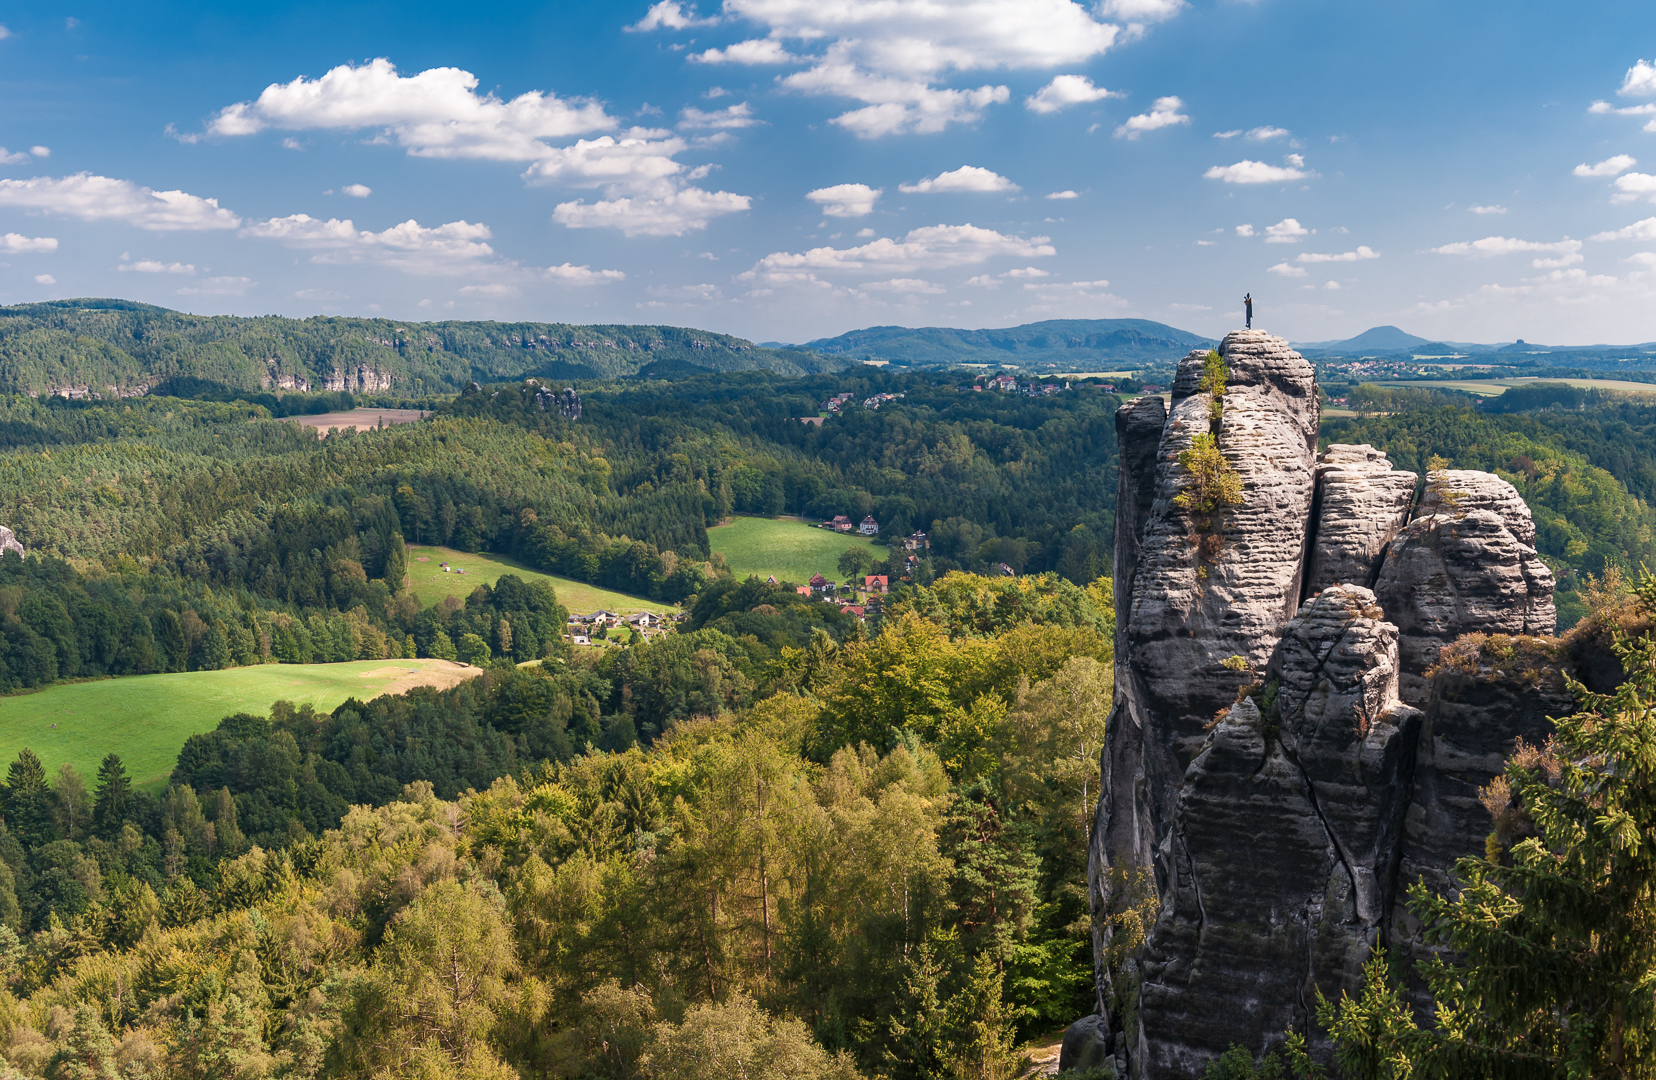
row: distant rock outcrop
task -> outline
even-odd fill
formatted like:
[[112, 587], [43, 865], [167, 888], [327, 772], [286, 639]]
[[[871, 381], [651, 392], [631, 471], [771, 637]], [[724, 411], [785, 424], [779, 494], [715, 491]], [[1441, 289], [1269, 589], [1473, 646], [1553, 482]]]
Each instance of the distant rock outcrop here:
[[[1549, 691], [1520, 714], [1509, 714], [1494, 683], [1454, 684], [1437, 666], [1439, 649], [1471, 630], [1533, 635], [1553, 630], [1552, 578], [1534, 552], [1534, 526], [1516, 490], [1488, 473], [1434, 472], [1416, 506], [1418, 479], [1369, 446], [1334, 445], [1317, 458], [1318, 400], [1312, 367], [1282, 339], [1241, 330], [1219, 344], [1228, 382], [1219, 401], [1203, 389], [1209, 354], [1199, 350], [1180, 362], [1169, 411], [1157, 399], [1139, 398], [1117, 412], [1121, 473], [1116, 536], [1117, 703], [1109, 725], [1089, 859], [1100, 1010], [1069, 1041], [1138, 1078], [1196, 1077], [1232, 1043], [1265, 1053], [1291, 1028], [1313, 1034], [1313, 1049], [1327, 1057], [1310, 1024], [1314, 994], [1356, 990], [1371, 949], [1415, 933], [1400, 914], [1399, 885], [1480, 850], [1488, 824], [1475, 793], [1497, 770], [1515, 735], [1534, 737], [1568, 700]], [[1204, 518], [1181, 496], [1198, 482], [1180, 456], [1208, 434], [1240, 483], [1241, 499]], [[1139, 954], [1111, 970], [1110, 917], [1131, 901], [1124, 884], [1150, 874], [1160, 911]]]
[[0, 558], [7, 552], [13, 552], [20, 558], [26, 555], [25, 549], [15, 536], [12, 530], [8, 527], [0, 526]]

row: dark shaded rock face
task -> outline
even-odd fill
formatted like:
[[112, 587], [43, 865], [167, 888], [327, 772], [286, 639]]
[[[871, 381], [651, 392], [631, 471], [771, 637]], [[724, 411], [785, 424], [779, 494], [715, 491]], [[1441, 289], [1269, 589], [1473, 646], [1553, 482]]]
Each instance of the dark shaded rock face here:
[[[1231, 333], [1218, 348], [1230, 371], [1221, 411], [1199, 387], [1205, 353], [1193, 353], [1179, 365], [1171, 410], [1142, 398], [1118, 412], [1122, 470], [1116, 544], [1117, 702], [1107, 736], [1089, 859], [1100, 1017], [1089, 1029], [1135, 1077], [1196, 1077], [1233, 1042], [1259, 1053], [1279, 1044], [1285, 1028], [1309, 1031], [1315, 992], [1355, 991], [1372, 948], [1414, 932], [1399, 916], [1399, 884], [1481, 849], [1490, 822], [1475, 798], [1520, 734], [1530, 737], [1564, 706], [1543, 694], [1521, 715], [1486, 680], [1451, 686], [1435, 668], [1439, 648], [1468, 631], [1552, 632], [1552, 579], [1535, 554], [1530, 514], [1511, 486], [1484, 473], [1435, 472], [1417, 508], [1415, 474], [1397, 471], [1372, 447], [1335, 445], [1316, 459], [1317, 397], [1312, 368], [1280, 339], [1252, 331]], [[1208, 431], [1242, 484], [1242, 503], [1219, 511], [1208, 533], [1176, 500], [1193, 482], [1177, 456]], [[1160, 911], [1137, 958], [1111, 973], [1107, 917], [1130, 903], [1120, 883], [1152, 873]]]

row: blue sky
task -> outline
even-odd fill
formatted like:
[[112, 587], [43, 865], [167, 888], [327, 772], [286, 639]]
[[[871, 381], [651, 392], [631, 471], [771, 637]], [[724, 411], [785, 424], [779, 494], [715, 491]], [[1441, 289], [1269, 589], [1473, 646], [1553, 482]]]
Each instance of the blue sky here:
[[1343, 337], [1382, 322], [1447, 340], [1629, 343], [1656, 340], [1656, 5], [1649, 3], [1338, 3], [1308, 0], [711, 0], [689, 3], [155, 5], [0, 3], [0, 302], [117, 295], [195, 312], [672, 323], [795, 342], [874, 324], [1002, 326], [1048, 318], [1144, 317], [1215, 335], [1239, 323], [1240, 295], [1253, 292], [1261, 326], [1299, 341]]

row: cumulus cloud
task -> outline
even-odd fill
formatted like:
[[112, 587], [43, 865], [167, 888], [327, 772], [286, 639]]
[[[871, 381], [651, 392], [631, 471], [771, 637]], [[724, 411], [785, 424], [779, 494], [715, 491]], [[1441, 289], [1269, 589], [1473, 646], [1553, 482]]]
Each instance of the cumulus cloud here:
[[1067, 200], [1079, 198], [1079, 194], [1073, 190], [1066, 189], [1049, 193], [1043, 197], [1049, 200]]
[[35, 275], [34, 280], [37, 284], [46, 285], [54, 285], [57, 283], [56, 279], [52, 274], [44, 274]]
[[366, 264], [384, 266], [418, 274], [444, 274], [463, 273], [494, 260], [495, 252], [486, 241], [492, 236], [489, 227], [460, 220], [429, 228], [412, 219], [378, 232], [357, 229], [351, 219], [317, 219], [303, 213], [251, 223], [242, 232], [247, 236], [275, 240], [291, 247], [318, 250], [310, 261], [321, 264]]
[[1551, 254], [1563, 257], [1563, 261], [1536, 259], [1533, 265], [1563, 265], [1568, 262], [1581, 261], [1575, 257], [1583, 245], [1582, 241], [1566, 238], [1557, 242], [1538, 242], [1499, 236], [1492, 236], [1473, 241], [1456, 242], [1429, 249], [1431, 253], [1479, 258], [1489, 258], [1521, 253]]
[[1630, 172], [1617, 177], [1614, 183], [1617, 192], [1612, 196], [1611, 202], [1622, 203], [1646, 199], [1656, 203], [1656, 175], [1634, 172]]
[[1072, 105], [1094, 102], [1118, 95], [1104, 88], [1095, 86], [1087, 75], [1058, 75], [1035, 94], [1025, 99], [1026, 108], [1037, 113], [1052, 114]]
[[1355, 250], [1341, 253], [1300, 253], [1295, 260], [1302, 263], [1342, 263], [1364, 261], [1379, 258], [1381, 254], [1364, 245], [1360, 245]]
[[942, 173], [935, 177], [923, 179], [913, 184], [899, 184], [899, 190], [904, 193], [994, 193], [1020, 190], [1018, 186], [1007, 178], [985, 168], [974, 166], [963, 166], [955, 170]]
[[1624, 240], [1629, 239], [1644, 241], [1656, 241], [1656, 217], [1650, 217], [1617, 230], [1594, 234], [1590, 239], [1594, 241]]
[[1243, 134], [1242, 129], [1234, 129], [1215, 133], [1212, 136], [1217, 139], [1226, 140], [1236, 137]]
[[464, 296], [506, 297], [519, 295], [520, 289], [515, 285], [504, 283], [489, 283], [468, 285], [461, 287], [459, 293]]
[[41, 145], [35, 145], [30, 148], [31, 155], [41, 158], [50, 158], [51, 152], [48, 147]]
[[793, 0], [726, 0], [721, 9], [726, 19], [747, 21], [763, 28], [763, 36], [695, 54], [693, 59], [707, 63], [802, 64], [805, 68], [781, 79], [782, 86], [798, 92], [853, 99], [863, 106], [834, 118], [836, 124], [864, 138], [941, 130], [951, 124], [976, 122], [985, 107], [1011, 99], [1006, 86], [986, 85], [971, 89], [950, 89], [938, 85], [948, 76], [963, 72], [1052, 68], [1085, 62], [1105, 52], [1122, 37], [1122, 27], [1107, 19], [1132, 17], [1140, 24], [1171, 15], [1183, 6], [1181, 0], [1114, 0], [1123, 13], [1097, 17], [1074, 0], [843, 0], [830, 4]]
[[59, 243], [56, 238], [46, 237], [31, 238], [17, 233], [0, 234], [0, 253], [49, 253], [57, 250]]
[[1135, 140], [1145, 133], [1167, 127], [1190, 124], [1190, 117], [1178, 111], [1184, 106], [1182, 100], [1176, 96], [1157, 98], [1149, 112], [1132, 116], [1115, 130], [1115, 137]]
[[21, 151], [15, 152], [8, 152], [5, 147], [0, 146], [0, 164], [16, 164], [24, 162], [28, 160], [30, 155], [26, 152]]
[[1573, 169], [1573, 175], [1584, 178], [1613, 177], [1637, 165], [1636, 159], [1626, 154], [1618, 154], [1592, 165], [1580, 164]]
[[1307, 276], [1307, 271], [1302, 267], [1284, 262], [1269, 267], [1267, 272], [1286, 277], [1298, 278]]
[[544, 273], [548, 278], [562, 283], [578, 285], [593, 285], [620, 281], [625, 279], [626, 275], [623, 271], [610, 269], [594, 270], [588, 265], [575, 266], [567, 262], [561, 265], [547, 268]]
[[889, 280], [864, 283], [858, 287], [866, 291], [906, 294], [940, 295], [948, 291], [942, 286], [921, 278], [894, 278]]
[[801, 59], [789, 53], [780, 41], [770, 38], [741, 41], [723, 48], [714, 48], [689, 56], [692, 61], [711, 64], [737, 64], [759, 66], [797, 63]]
[[1226, 183], [1245, 185], [1287, 182], [1303, 179], [1313, 174], [1304, 168], [1304, 159], [1299, 154], [1291, 154], [1286, 157], [1284, 166], [1275, 166], [1252, 160], [1245, 160], [1226, 166], [1213, 166], [1204, 173], [1204, 178], [1220, 180]]
[[1509, 212], [1506, 207], [1496, 204], [1489, 205], [1475, 205], [1468, 208], [1470, 212], [1480, 215], [1500, 215]]
[[353, 183], [344, 186], [340, 189], [342, 194], [356, 198], [366, 198], [372, 194], [372, 190], [369, 186], [358, 183]]
[[401, 76], [389, 60], [381, 58], [360, 66], [339, 65], [313, 81], [302, 76], [288, 83], [271, 84], [253, 101], [236, 103], [221, 110], [208, 122], [208, 134], [229, 137], [250, 135], [268, 129], [386, 130], [410, 155], [447, 158], [477, 158], [502, 161], [532, 161], [544, 156], [550, 148], [546, 141], [615, 128], [620, 125], [595, 100], [563, 97], [533, 90], [508, 100], [477, 92], [479, 78], [459, 68], [433, 68], [411, 76]]
[[909, 231], [901, 241], [883, 237], [864, 245], [846, 249], [820, 247], [801, 253], [778, 252], [765, 256], [744, 278], [759, 274], [783, 280], [801, 277], [812, 271], [899, 273], [974, 265], [997, 257], [1026, 258], [1050, 256], [1056, 253], [1046, 236], [1036, 236], [1028, 239], [966, 224], [921, 227]]
[[677, 126], [680, 130], [738, 129], [750, 127], [761, 123], [752, 113], [749, 103], [743, 102], [720, 110], [706, 111], [693, 107], [687, 107], [681, 111], [681, 118]]
[[1265, 228], [1266, 243], [1296, 243], [1310, 234], [1310, 230], [1306, 229], [1295, 218], [1286, 218], [1281, 221]]
[[725, 192], [711, 192], [690, 186], [656, 197], [623, 197], [603, 200], [589, 204], [582, 200], [557, 204], [552, 220], [569, 228], [616, 228], [628, 236], [680, 236], [704, 229], [713, 218], [749, 210], [752, 197]]
[[83, 172], [59, 178], [40, 177], [24, 180], [0, 179], [0, 205], [78, 218], [87, 222], [117, 221], [152, 231], [188, 231], [238, 228], [242, 221], [236, 214], [219, 206], [215, 198], [203, 198], [177, 190], [157, 191], [128, 181]]
[[1184, 0], [1104, 0], [1099, 6], [1102, 14], [1109, 18], [1119, 19], [1124, 22], [1140, 24], [1163, 21], [1173, 17], [1186, 7]]
[[823, 213], [829, 217], [851, 218], [864, 216], [872, 212], [882, 190], [859, 183], [847, 183], [817, 189], [805, 194], [807, 199], [821, 204]]
[[1235, 233], [1240, 237], [1251, 237], [1255, 235], [1255, 228], [1250, 224], [1242, 224], [1235, 227]]
[[1270, 126], [1260, 126], [1247, 131], [1245, 136], [1249, 141], [1258, 142], [1265, 142], [1289, 136], [1291, 132], [1285, 128]]
[[141, 260], [133, 262], [122, 262], [116, 269], [123, 272], [156, 273], [191, 275], [196, 274], [196, 267], [192, 264], [177, 262], [165, 263], [158, 260]]
[[1639, 97], [1647, 97], [1656, 96], [1656, 65], [1640, 59], [1627, 72], [1618, 93], [1624, 96]]
[[716, 18], [698, 18], [692, 5], [687, 12], [684, 5], [676, 0], [661, 0], [651, 6], [639, 22], [625, 27], [628, 32], [646, 32], [659, 29], [676, 30], [711, 25], [717, 22]]

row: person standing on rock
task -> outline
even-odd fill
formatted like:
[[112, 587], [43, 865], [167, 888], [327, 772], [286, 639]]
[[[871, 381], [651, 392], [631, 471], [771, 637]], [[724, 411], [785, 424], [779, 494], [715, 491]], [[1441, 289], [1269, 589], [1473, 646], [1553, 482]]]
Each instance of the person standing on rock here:
[[1251, 325], [1253, 314], [1253, 303], [1250, 292], [1244, 296], [1245, 314], [1245, 325], [1247, 329], [1251, 329]]

